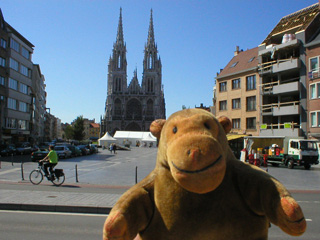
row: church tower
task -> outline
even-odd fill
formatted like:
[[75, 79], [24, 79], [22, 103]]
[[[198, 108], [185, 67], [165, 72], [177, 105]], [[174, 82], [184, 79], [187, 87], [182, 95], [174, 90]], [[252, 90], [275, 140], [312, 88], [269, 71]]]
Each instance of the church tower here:
[[140, 85], [137, 74], [137, 69], [134, 71], [132, 79], [128, 87], [127, 82], [127, 74], [126, 45], [124, 41], [122, 18], [122, 9], [120, 9], [120, 13], [116, 41], [113, 46], [112, 55], [109, 59], [108, 68], [107, 85], [107, 95], [104, 118], [101, 121], [102, 130], [101, 135], [108, 131], [112, 136], [117, 130], [134, 131], [148, 131], [152, 121], [159, 118], [165, 119], [165, 104], [162, 81], [162, 67], [160, 58], [158, 54], [157, 46], [155, 42], [152, 9], [151, 11], [148, 36], [144, 51], [142, 84]]

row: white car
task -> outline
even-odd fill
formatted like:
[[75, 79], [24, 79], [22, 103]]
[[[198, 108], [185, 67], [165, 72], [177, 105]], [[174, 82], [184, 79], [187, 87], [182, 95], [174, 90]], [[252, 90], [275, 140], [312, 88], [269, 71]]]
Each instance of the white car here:
[[64, 146], [55, 146], [54, 149], [57, 153], [57, 154], [60, 159], [63, 158], [68, 158], [72, 156], [72, 152], [71, 151], [68, 147]]

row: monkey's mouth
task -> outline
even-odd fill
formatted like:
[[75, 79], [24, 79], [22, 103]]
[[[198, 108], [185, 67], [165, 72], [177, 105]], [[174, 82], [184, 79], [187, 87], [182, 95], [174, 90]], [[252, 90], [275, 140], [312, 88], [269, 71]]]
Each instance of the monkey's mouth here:
[[192, 170], [186, 170], [182, 169], [175, 165], [173, 161], [171, 161], [173, 166], [179, 171], [184, 173], [193, 174], [203, 172], [209, 169], [219, 162], [222, 158], [222, 155], [220, 155], [217, 159], [217, 160], [205, 167], [201, 169], [190, 171]]

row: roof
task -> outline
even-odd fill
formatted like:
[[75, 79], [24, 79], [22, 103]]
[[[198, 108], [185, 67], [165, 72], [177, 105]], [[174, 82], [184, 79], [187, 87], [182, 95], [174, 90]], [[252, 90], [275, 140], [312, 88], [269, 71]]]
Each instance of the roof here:
[[116, 131], [116, 134], [115, 132], [114, 138], [119, 139], [119, 138], [132, 139], [140, 139], [147, 138], [149, 134], [151, 134], [150, 132], [146, 132], [132, 131]]
[[282, 18], [276, 26], [262, 43], [263, 44], [269, 44], [269, 41], [272, 37], [285, 31], [292, 31], [292, 33], [295, 33], [306, 29], [319, 13], [319, 3], [317, 3], [310, 6], [293, 13], [286, 16]]
[[90, 123], [90, 126], [94, 128], [100, 128], [100, 124], [96, 123]]
[[224, 77], [251, 70], [253, 70], [257, 67], [259, 62], [258, 57], [258, 47], [257, 47], [244, 51], [239, 52], [236, 56], [235, 55], [223, 70], [222, 70], [216, 78], [217, 79]]

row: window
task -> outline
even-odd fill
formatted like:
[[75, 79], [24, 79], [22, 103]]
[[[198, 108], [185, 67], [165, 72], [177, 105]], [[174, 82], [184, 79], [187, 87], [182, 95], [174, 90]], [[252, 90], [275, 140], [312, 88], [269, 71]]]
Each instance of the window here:
[[249, 111], [255, 111], [256, 109], [256, 97], [254, 96], [250, 97], [247, 97], [246, 99], [247, 101], [246, 106], [246, 110]]
[[241, 107], [241, 102], [240, 98], [236, 98], [238, 99], [233, 99], [232, 102], [232, 109], [240, 109]]
[[10, 109], [17, 110], [17, 101], [15, 99], [9, 98], [8, 97], [7, 107]]
[[240, 129], [240, 119], [239, 118], [237, 119], [232, 119], [232, 128], [235, 129]]
[[254, 75], [246, 77], [246, 88], [247, 92], [249, 90], [255, 90], [256, 88], [256, 77], [257, 76]]
[[311, 127], [320, 127], [320, 111], [316, 111], [314, 112], [310, 112], [310, 123]]
[[310, 99], [313, 99], [320, 98], [320, 82], [312, 84], [310, 84]]
[[150, 55], [148, 59], [148, 69], [153, 69], [153, 60], [151, 52]]
[[9, 64], [11, 65], [9, 67], [17, 71], [19, 71], [19, 63], [15, 60], [11, 58], [10, 59]]
[[231, 68], [235, 67], [238, 63], [238, 61], [234, 63], [229, 67]]
[[6, 59], [1, 57], [0, 58], [0, 66], [5, 67], [6, 67]]
[[1, 38], [0, 42], [0, 46], [3, 48], [6, 48], [7, 47], [7, 43], [6, 40], [5, 40]]
[[24, 75], [25, 76], [29, 77], [29, 69], [23, 65], [21, 63], [20, 73]]
[[256, 57], [251, 57], [253, 58], [250, 58], [248, 62], [252, 62], [255, 58]]
[[248, 118], [246, 119], [247, 123], [247, 124], [246, 128], [249, 129], [256, 129], [256, 118], [254, 117], [252, 118]]
[[219, 83], [219, 91], [222, 92], [227, 91], [227, 82], [223, 82]]
[[12, 38], [11, 37], [10, 47], [15, 50], [15, 51], [20, 52], [20, 45], [17, 41]]
[[5, 78], [2, 76], [0, 76], [0, 85], [3, 85], [4, 87], [5, 83]]
[[240, 89], [240, 82], [241, 84], [240, 78], [238, 79], [232, 80], [232, 89]]
[[20, 83], [19, 86], [19, 90], [21, 93], [28, 94], [28, 86], [22, 83]]
[[22, 47], [22, 57], [23, 55], [26, 59], [30, 59], [30, 52], [24, 47]]
[[15, 129], [17, 125], [15, 124], [17, 123], [16, 119], [8, 118], [6, 118], [6, 128]]
[[23, 102], [19, 102], [19, 111], [24, 112], [28, 112], [28, 104]]
[[118, 52], [119, 56], [118, 54], [118, 59], [117, 66], [119, 70], [121, 68], [121, 64], [122, 60], [121, 57], [120, 52]]
[[122, 87], [122, 83], [121, 78], [116, 78], [115, 81], [115, 91], [117, 92], [121, 92]]
[[18, 90], [18, 82], [15, 80], [11, 78], [9, 78], [9, 88], [16, 90]]
[[27, 130], [27, 121], [25, 120], [18, 120], [18, 129], [23, 130]]
[[310, 63], [309, 68], [310, 72], [315, 72], [313, 71], [318, 72], [319, 70], [319, 56], [312, 58], [310, 58]]
[[227, 110], [227, 102], [225, 99], [224, 101], [220, 101], [219, 104], [219, 109], [220, 111]]
[[151, 92], [151, 94], [154, 90], [154, 83], [153, 79], [149, 78], [148, 77], [147, 84], [147, 92]]

